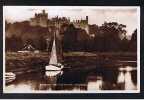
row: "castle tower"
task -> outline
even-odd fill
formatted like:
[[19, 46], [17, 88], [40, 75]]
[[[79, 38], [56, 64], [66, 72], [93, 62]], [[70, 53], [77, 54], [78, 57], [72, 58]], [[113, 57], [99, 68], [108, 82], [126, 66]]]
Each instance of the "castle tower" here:
[[45, 14], [45, 10], [42, 10], [43, 14]]
[[42, 10], [42, 13], [35, 13], [35, 14], [34, 18], [31, 18], [30, 21], [30, 25], [34, 26], [38, 26], [36, 25], [43, 27], [47, 27], [48, 13], [45, 12], [45, 10]]
[[89, 29], [88, 20], [88, 16], [86, 16], [86, 22], [85, 29], [87, 33], [88, 35], [89, 33]]
[[40, 15], [40, 26], [45, 27], [47, 27], [48, 14], [49, 13], [45, 13], [45, 10], [42, 10], [42, 13]]
[[86, 19], [88, 25], [88, 16], [86, 16]]

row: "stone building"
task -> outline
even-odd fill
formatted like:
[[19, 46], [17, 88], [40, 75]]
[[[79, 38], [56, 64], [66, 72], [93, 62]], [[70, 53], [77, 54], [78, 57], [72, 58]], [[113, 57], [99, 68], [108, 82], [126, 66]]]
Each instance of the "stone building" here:
[[76, 28], [80, 28], [85, 30], [87, 33], [88, 35], [89, 33], [89, 27], [88, 20], [88, 16], [86, 16], [86, 19], [76, 20], [73, 21], [73, 23]]
[[43, 10], [42, 13], [35, 13], [35, 14], [34, 18], [31, 18], [30, 21], [30, 25], [33, 26], [37, 26], [38, 25], [42, 27], [47, 27], [48, 13], [45, 12], [45, 10]]
[[42, 10], [42, 13], [35, 13], [35, 14], [34, 18], [31, 18], [30, 20], [30, 24], [31, 26], [35, 26], [48, 27], [50, 32], [54, 29], [51, 27], [55, 27], [57, 24], [57, 28], [59, 28], [62, 26], [60, 25], [73, 23], [73, 25], [77, 28], [79, 28], [84, 29], [89, 35], [89, 29], [88, 20], [88, 16], [86, 16], [86, 19], [76, 20], [75, 20], [71, 22], [70, 23], [70, 18], [63, 17], [59, 17], [57, 16], [50, 19], [48, 17], [48, 13], [45, 12], [45, 10]]

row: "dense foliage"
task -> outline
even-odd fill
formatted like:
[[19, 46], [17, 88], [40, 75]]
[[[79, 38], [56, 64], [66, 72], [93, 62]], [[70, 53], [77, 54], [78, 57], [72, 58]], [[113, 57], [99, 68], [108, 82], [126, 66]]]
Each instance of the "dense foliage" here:
[[[89, 35], [84, 29], [78, 28], [76, 28], [73, 24], [67, 25], [62, 25], [60, 31], [59, 38], [57, 42], [58, 44], [62, 44], [61, 47], [62, 45], [64, 51], [88, 51], [105, 52], [109, 52], [128, 51], [134, 51], [134, 53], [137, 49], [137, 30], [134, 30], [130, 39], [127, 38], [126, 25], [120, 24], [116, 22], [106, 22], [100, 26], [94, 25], [89, 25]], [[47, 28], [43, 28], [39, 26], [30, 26], [28, 22], [17, 22], [17, 23], [10, 24], [12, 23], [6, 23], [6, 50], [9, 51], [17, 51], [22, 49], [26, 44], [30, 44], [37, 49], [42, 51], [46, 50], [47, 43], [46, 39], [49, 38], [50, 40], [50, 45], [51, 47], [53, 37], [54, 29], [51, 32], [49, 27]]]

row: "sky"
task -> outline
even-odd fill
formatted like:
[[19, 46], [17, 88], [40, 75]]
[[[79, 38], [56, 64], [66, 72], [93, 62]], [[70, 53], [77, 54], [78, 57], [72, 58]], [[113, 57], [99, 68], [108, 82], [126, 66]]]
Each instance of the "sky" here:
[[123, 24], [127, 26], [126, 28], [128, 36], [129, 34], [130, 36], [137, 27], [138, 29], [139, 23], [139, 11], [137, 7], [112, 7], [88, 6], [4, 6], [4, 18], [10, 22], [22, 21], [26, 20], [30, 20], [30, 18], [34, 17], [34, 14], [42, 12], [42, 10], [46, 10], [46, 13], [48, 13], [48, 18], [51, 18], [56, 16], [63, 17], [69, 17], [71, 21], [78, 19], [85, 19], [86, 16], [90, 17], [89, 18], [88, 24], [96, 24], [100, 26], [101, 25], [106, 21], [107, 22], [117, 22], [121, 24]]

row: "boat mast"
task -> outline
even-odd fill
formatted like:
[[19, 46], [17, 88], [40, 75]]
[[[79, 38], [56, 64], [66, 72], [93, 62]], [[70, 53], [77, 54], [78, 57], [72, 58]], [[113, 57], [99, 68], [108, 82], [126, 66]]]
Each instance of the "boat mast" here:
[[55, 64], [56, 66], [57, 62], [58, 64], [57, 57], [56, 44], [55, 38], [55, 34], [54, 32], [54, 36], [52, 48], [50, 60], [49, 64]]
[[55, 32], [55, 40], [57, 37], [56, 36], [58, 36], [58, 42], [56, 42], [57, 48], [58, 50], [57, 51], [59, 56], [58, 57], [60, 62], [64, 61], [63, 60], [63, 56], [62, 47], [62, 36], [60, 34], [60, 27], [59, 23], [55, 23], [56, 28]]

